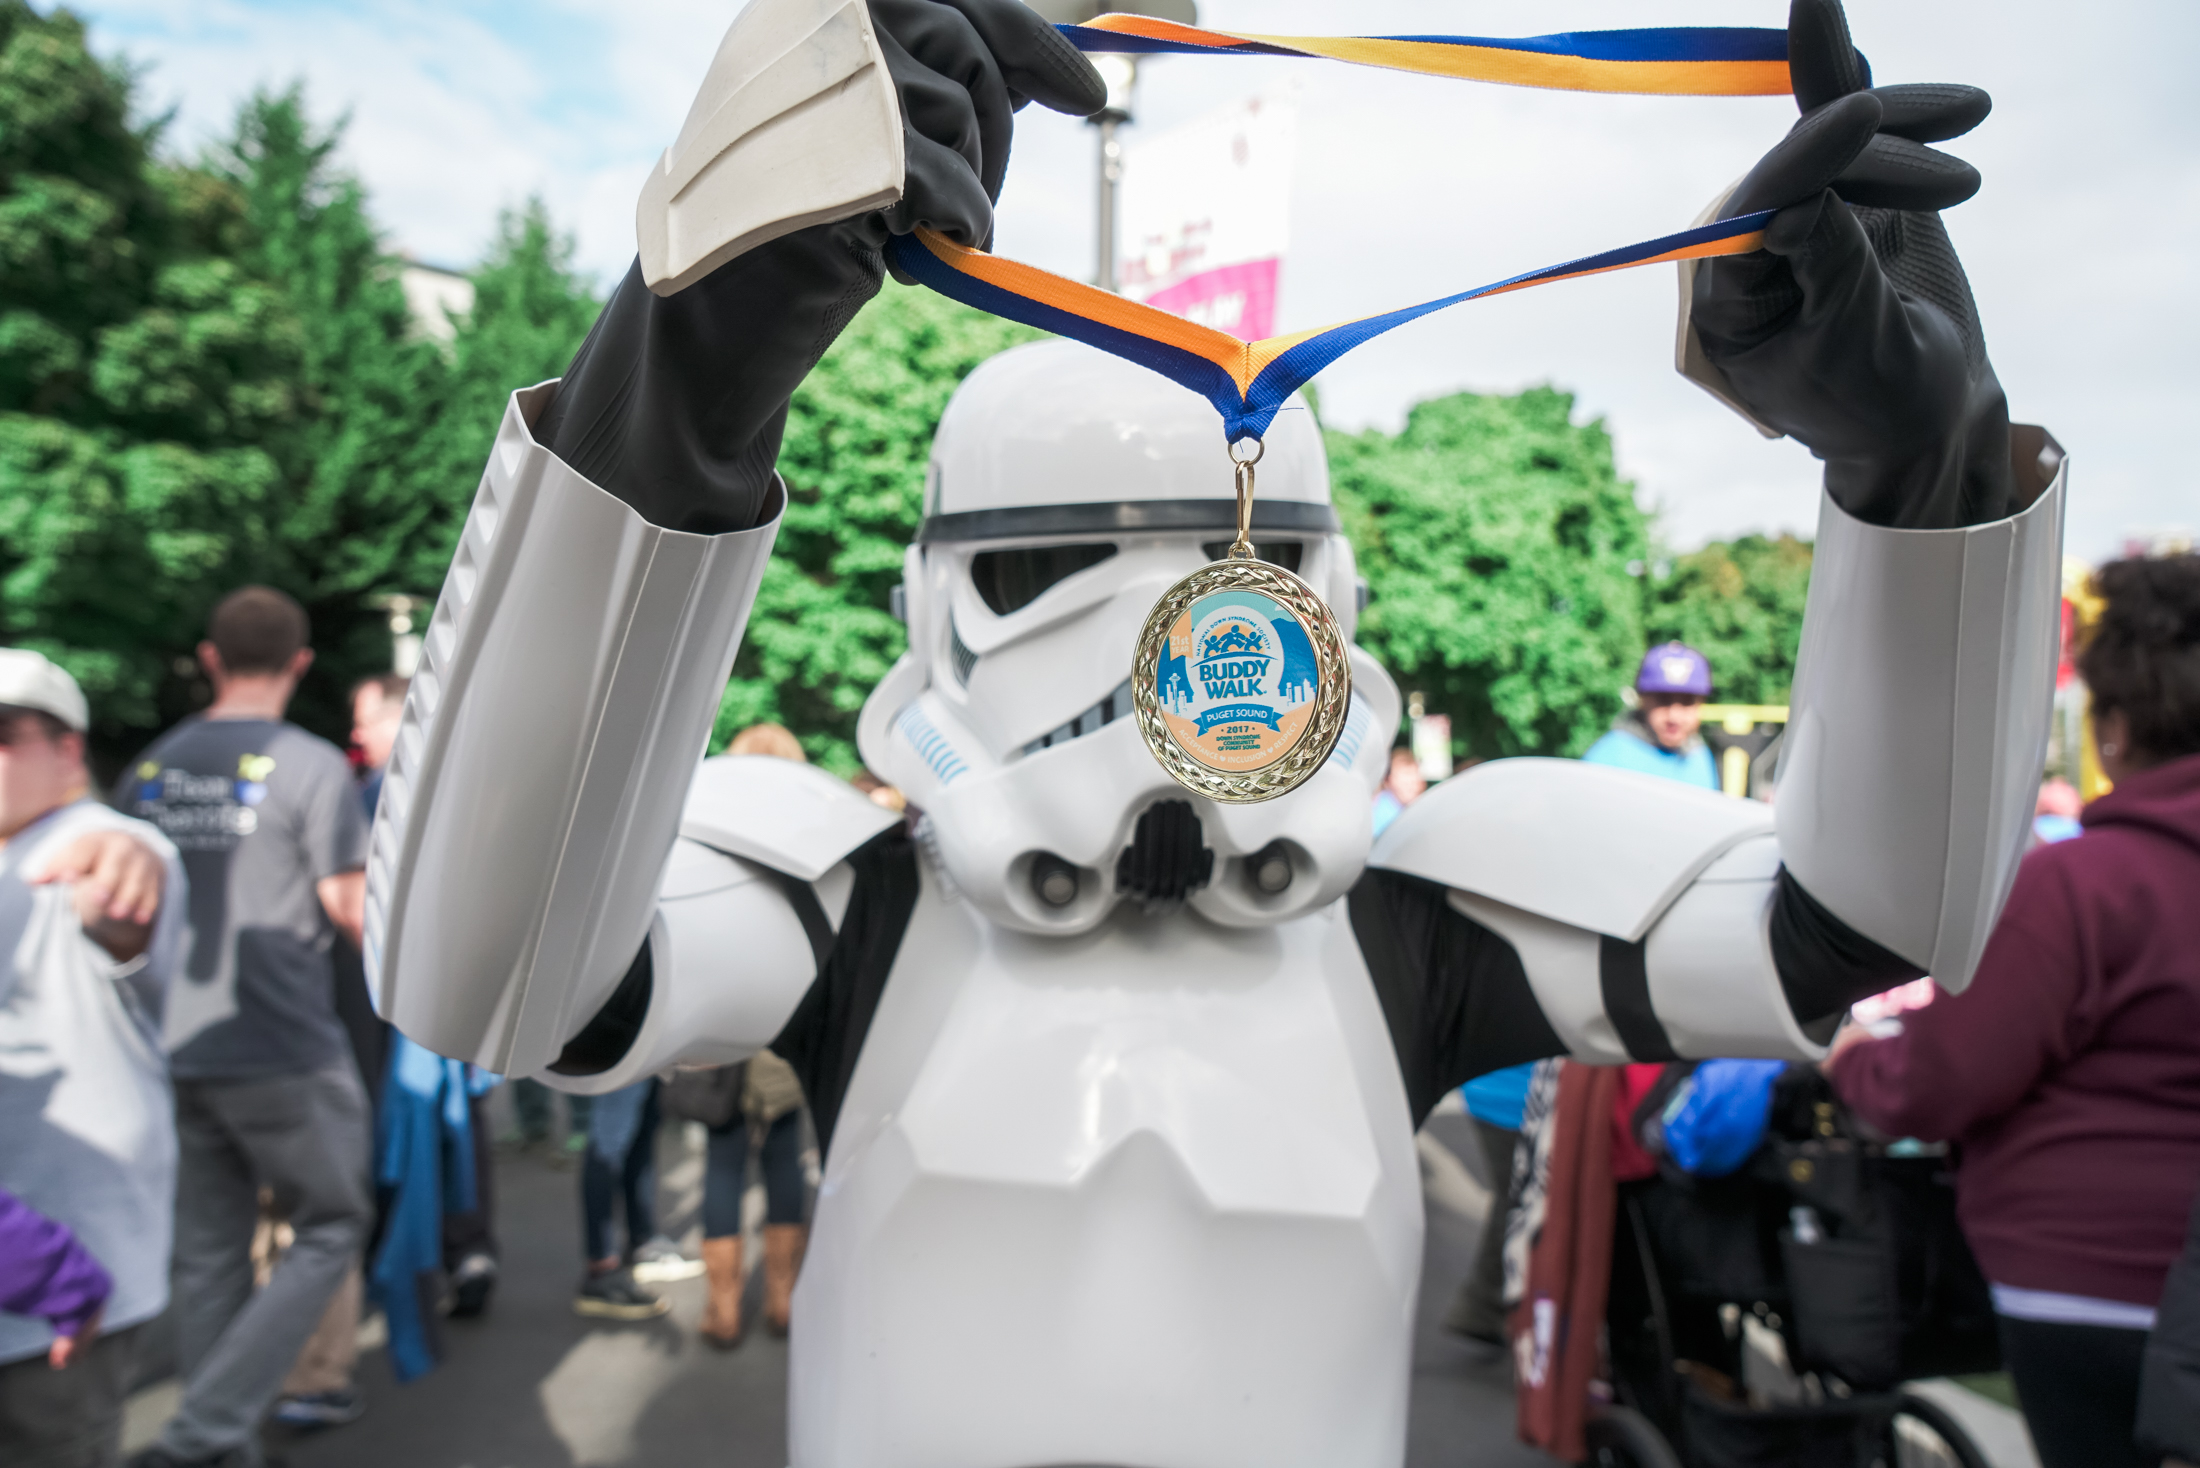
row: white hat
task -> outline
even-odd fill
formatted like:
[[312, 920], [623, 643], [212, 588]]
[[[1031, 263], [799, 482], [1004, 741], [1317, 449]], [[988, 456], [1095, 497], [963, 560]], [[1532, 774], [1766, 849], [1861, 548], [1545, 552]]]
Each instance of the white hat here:
[[81, 734], [88, 728], [88, 703], [78, 684], [67, 672], [41, 654], [27, 649], [0, 648], [0, 706], [46, 712]]

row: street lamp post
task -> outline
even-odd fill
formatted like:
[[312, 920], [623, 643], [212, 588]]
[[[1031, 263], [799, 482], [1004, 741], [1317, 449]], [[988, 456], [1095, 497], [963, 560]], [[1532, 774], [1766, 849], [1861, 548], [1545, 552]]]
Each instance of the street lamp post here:
[[1118, 237], [1117, 214], [1119, 186], [1122, 174], [1122, 147], [1117, 133], [1120, 125], [1131, 120], [1131, 102], [1136, 82], [1136, 56], [1106, 53], [1097, 56], [1096, 65], [1108, 87], [1108, 104], [1091, 119], [1099, 136], [1096, 262], [1096, 284], [1107, 290], [1117, 290], [1116, 250]]
[[[1099, 142], [1095, 283], [1106, 290], [1117, 290], [1116, 261], [1118, 190], [1122, 174], [1122, 150], [1118, 135], [1119, 126], [1131, 120], [1132, 100], [1137, 78], [1136, 56], [1128, 53], [1098, 53], [1091, 58], [1107, 87], [1107, 104], [1089, 120], [1097, 130]], [[1146, 15], [1186, 25], [1197, 24], [1195, 0], [1033, 0], [1033, 8], [1055, 24], [1082, 24], [1109, 13]]]

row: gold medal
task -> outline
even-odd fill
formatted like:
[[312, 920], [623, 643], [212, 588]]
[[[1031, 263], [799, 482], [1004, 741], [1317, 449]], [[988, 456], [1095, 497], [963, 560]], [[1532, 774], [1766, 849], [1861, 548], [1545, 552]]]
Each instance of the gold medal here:
[[1257, 803], [1285, 794], [1308, 780], [1330, 755], [1344, 727], [1352, 687], [1342, 631], [1326, 602], [1300, 577], [1257, 558], [1249, 537], [1255, 470], [1262, 448], [1257, 440], [1248, 456], [1230, 449], [1236, 470], [1237, 536], [1224, 558], [1182, 579], [1155, 605], [1141, 632], [1131, 681], [1138, 727], [1151, 753], [1172, 778], [1194, 793], [1221, 803]]

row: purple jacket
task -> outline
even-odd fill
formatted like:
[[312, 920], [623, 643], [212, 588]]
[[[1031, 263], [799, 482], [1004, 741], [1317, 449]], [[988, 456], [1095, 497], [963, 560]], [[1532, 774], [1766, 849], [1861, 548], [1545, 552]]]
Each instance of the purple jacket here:
[[107, 1300], [113, 1283], [106, 1271], [79, 1243], [67, 1227], [30, 1207], [14, 1194], [0, 1188], [0, 1311], [47, 1318], [58, 1335], [74, 1335]]
[[1960, 1220], [1988, 1278], [1999, 1284], [2154, 1306], [2183, 1244], [2186, 1220], [2200, 1185], [2200, 756], [2189, 756], [2133, 776], [2085, 809], [2081, 837], [2036, 849], [2024, 859], [2009, 902], [1969, 989], [1904, 1016], [1900, 1036], [1854, 1046], [1828, 1072], [1841, 1097], [1883, 1133], [1961, 1142], [1957, 1181]]

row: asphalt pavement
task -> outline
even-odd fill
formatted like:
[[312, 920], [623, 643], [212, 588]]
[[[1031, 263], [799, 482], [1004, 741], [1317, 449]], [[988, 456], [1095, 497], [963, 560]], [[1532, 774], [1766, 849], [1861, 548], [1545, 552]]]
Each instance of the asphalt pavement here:
[[[357, 1376], [368, 1407], [358, 1422], [305, 1437], [269, 1428], [266, 1446], [293, 1468], [624, 1468], [628, 1465], [708, 1465], [712, 1468], [785, 1468], [786, 1345], [760, 1329], [760, 1276], [750, 1276], [749, 1335], [733, 1353], [709, 1350], [696, 1335], [705, 1291], [700, 1277], [653, 1285], [673, 1302], [672, 1314], [651, 1323], [619, 1324], [582, 1319], [571, 1308], [580, 1262], [577, 1174], [531, 1153], [499, 1157], [496, 1177], [504, 1272], [491, 1308], [482, 1319], [443, 1321], [446, 1355], [439, 1369], [412, 1384], [397, 1384], [380, 1349], [364, 1351]], [[1435, 1117], [1422, 1145], [1429, 1215], [1409, 1425], [1408, 1468], [1548, 1468], [1551, 1460], [1513, 1441], [1511, 1392], [1506, 1364], [1444, 1333], [1436, 1322], [1471, 1260], [1489, 1194], [1472, 1172], [1464, 1116]], [[677, 1131], [668, 1131], [660, 1153], [666, 1164], [661, 1189], [667, 1232], [690, 1235], [700, 1182], [700, 1157]], [[131, 1437], [147, 1441], [173, 1398], [173, 1386], [155, 1386], [133, 1402]]]
[[[536, 1153], [506, 1152], [496, 1162], [504, 1274], [492, 1307], [482, 1319], [443, 1321], [445, 1359], [437, 1370], [413, 1384], [399, 1385], [390, 1373], [376, 1318], [363, 1327], [358, 1381], [368, 1409], [354, 1424], [305, 1436], [270, 1427], [266, 1446], [289, 1468], [627, 1468], [631, 1465], [707, 1465], [711, 1468], [785, 1468], [786, 1347], [760, 1328], [761, 1278], [749, 1278], [749, 1335], [733, 1353], [710, 1350], [696, 1335], [705, 1289], [699, 1277], [654, 1284], [673, 1304], [668, 1317], [634, 1325], [582, 1319], [571, 1308], [580, 1266], [577, 1172]], [[1547, 1468], [1555, 1461], [1515, 1442], [1508, 1364], [1495, 1353], [1448, 1335], [1437, 1323], [1473, 1257], [1490, 1198], [1467, 1121], [1453, 1097], [1430, 1119], [1419, 1140], [1427, 1226], [1410, 1403], [1407, 1468]], [[674, 1125], [660, 1136], [660, 1222], [695, 1253], [702, 1167], [700, 1135]], [[2039, 1468], [2018, 1415], [1949, 1382], [1919, 1385], [1965, 1423], [1995, 1468]], [[148, 1444], [175, 1403], [173, 1380], [150, 1384], [131, 1399], [126, 1448]], [[1940, 1454], [1904, 1452], [1902, 1468], [1946, 1468]], [[759, 1188], [746, 1209], [752, 1232], [764, 1211]]]

